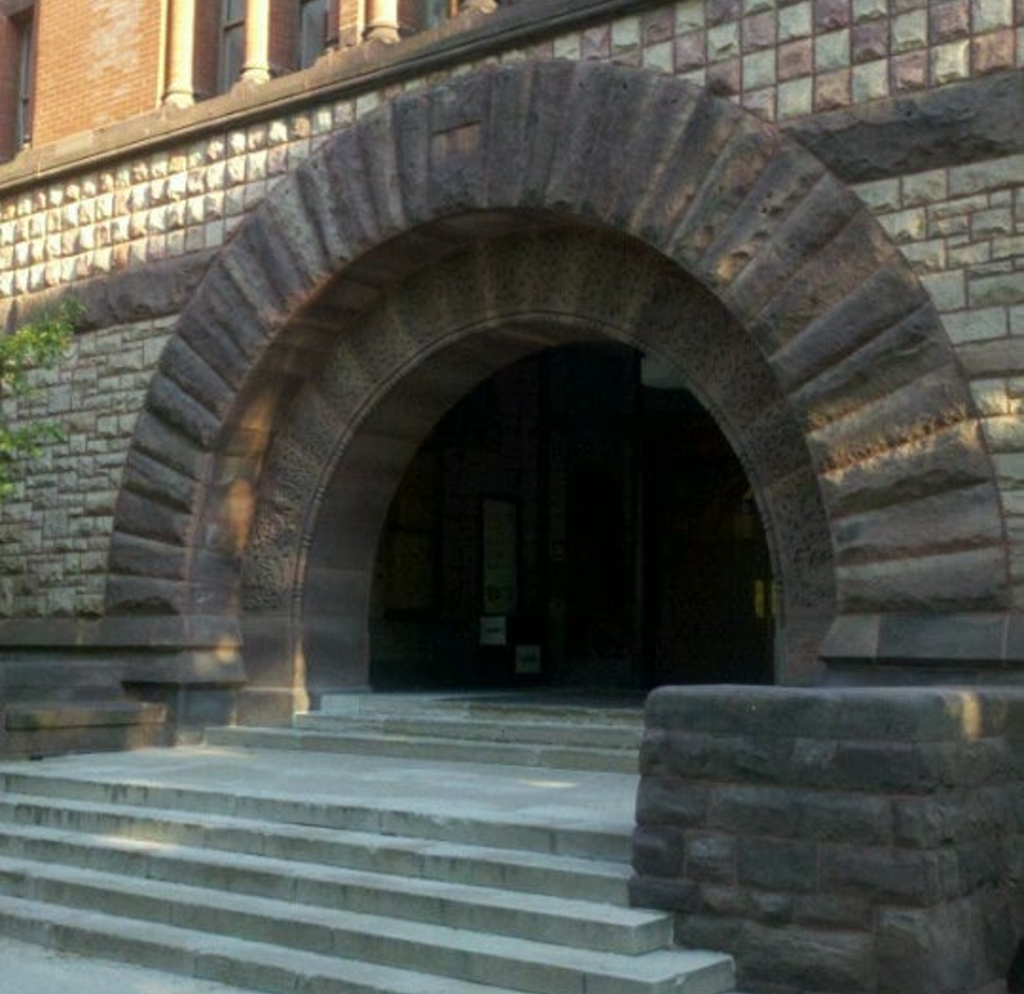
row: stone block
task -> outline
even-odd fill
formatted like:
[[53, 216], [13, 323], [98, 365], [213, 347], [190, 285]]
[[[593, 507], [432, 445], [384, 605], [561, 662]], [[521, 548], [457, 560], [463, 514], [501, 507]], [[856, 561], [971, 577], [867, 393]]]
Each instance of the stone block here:
[[[849, 396], [844, 414], [873, 398], [879, 398], [897, 389], [910, 366], [918, 377], [941, 366], [934, 316], [925, 309], [926, 298], [906, 271], [888, 268], [868, 279], [828, 313], [779, 349], [771, 358], [772, 367], [790, 390], [800, 389], [799, 398], [807, 407], [806, 416], [811, 428], [819, 427], [838, 413], [809, 403], [818, 393], [835, 402], [839, 384]], [[886, 378], [884, 387], [878, 380], [877, 364], [895, 358], [892, 381]], [[832, 389], [818, 385], [821, 380]]]
[[735, 927], [719, 929], [703, 927], [691, 918], [684, 922], [680, 932], [686, 941], [720, 938], [733, 941], [730, 946], [707, 947], [733, 949], [738, 965], [738, 983], [742, 989], [767, 988], [790, 992], [842, 992], [846, 994], [876, 994], [878, 981], [877, 968], [874, 959], [874, 942], [871, 936], [855, 930], [815, 928], [795, 923], [777, 926], [751, 922], [739, 929]]
[[633, 866], [637, 873], [645, 877], [654, 877], [670, 879], [681, 877], [686, 860], [685, 831], [680, 827], [669, 825], [652, 825], [638, 827], [633, 834]]
[[893, 449], [881, 447], [868, 458], [845, 465], [822, 476], [821, 485], [826, 504], [834, 514], [847, 514], [901, 501], [918, 499], [939, 491], [990, 482], [992, 469], [984, 458], [977, 424], [969, 420], [944, 427]]
[[940, 688], [896, 688], [681, 687], [658, 687], [648, 698], [646, 709], [647, 727], [684, 730], [695, 733], [804, 740], [820, 739], [829, 744], [842, 740], [862, 740], [866, 742], [894, 742], [905, 746], [915, 742], [937, 742], [962, 740], [965, 709], [977, 706], [960, 691]]
[[160, 504], [143, 495], [137, 494], [129, 489], [122, 492], [119, 504], [118, 527], [124, 532], [153, 540], [183, 547], [189, 531], [191, 517], [188, 512]]
[[137, 577], [112, 575], [108, 582], [106, 603], [108, 611], [114, 614], [123, 613], [158, 613], [183, 614], [189, 607], [189, 588], [182, 582], [147, 577]]
[[663, 772], [691, 781], [701, 780], [711, 782], [739, 778], [769, 782], [776, 780], [785, 766], [793, 744], [785, 740], [768, 736], [751, 737], [695, 734], [684, 731], [664, 730], [660, 735], [650, 732], [645, 737], [640, 765], [644, 772], [656, 774]]
[[868, 899], [877, 906], [892, 904], [927, 908], [960, 896], [959, 864], [955, 853], [948, 851], [916, 851], [852, 845], [821, 845], [819, 852], [820, 885], [822, 892], [844, 897]]
[[186, 574], [186, 561], [184, 551], [181, 547], [153, 541], [121, 532], [114, 535], [111, 541], [110, 560], [112, 568], [121, 573], [154, 576], [170, 579], [183, 579]]
[[1005, 787], [995, 786], [977, 790], [959, 791], [955, 793], [921, 797], [894, 797], [892, 802], [893, 818], [893, 839], [897, 845], [922, 849], [950, 845], [970, 839], [1004, 837], [1015, 830], [1016, 815]]
[[974, 991], [1006, 975], [1007, 961], [994, 963], [988, 954], [984, 937], [985, 925], [977, 902], [966, 900], [937, 909], [915, 909], [897, 908], [883, 909], [878, 920], [879, 994], [951, 994], [962, 991]]
[[637, 800], [637, 823], [641, 826], [665, 824], [688, 828], [700, 828], [706, 826], [710, 787], [689, 782], [681, 778], [671, 778], [666, 776], [654, 777], [646, 776], [641, 779]]
[[[787, 838], [798, 836], [800, 826], [800, 812], [794, 793], [784, 788], [751, 786], [745, 782], [717, 785], [712, 794], [708, 817], [709, 827], [738, 835], [770, 836]], [[735, 781], [739, 777], [734, 773], [729, 779]]]
[[[833, 531], [839, 562], [891, 558], [897, 555], [919, 555], [935, 548], [937, 544], [990, 545], [1000, 542], [1002, 523], [995, 512], [996, 503], [991, 485], [985, 485], [943, 492], [920, 500], [851, 515], [840, 520]], [[935, 646], [939, 653], [943, 647]]]
[[691, 833], [687, 836], [685, 843], [685, 869], [687, 878], [700, 882], [723, 883], [733, 883], [736, 877], [736, 837], [726, 834], [713, 834], [701, 832]]
[[930, 611], [965, 613], [976, 610], [991, 612], [998, 610], [1007, 600], [1006, 549], [998, 545], [987, 549], [949, 553], [899, 561], [842, 566], [837, 570], [840, 602], [845, 611], [864, 612], [892, 610], [907, 614], [927, 604]]
[[892, 814], [890, 798], [861, 793], [847, 793], [828, 788], [829, 784], [824, 789], [812, 791], [790, 791], [791, 800], [798, 813], [798, 836], [825, 842], [854, 842], [865, 845], [885, 845], [892, 840]]
[[1011, 773], [1011, 762], [1005, 742], [1000, 739], [981, 739], [972, 742], [926, 743], [921, 744], [845, 742], [838, 744], [830, 773], [848, 787], [895, 794], [928, 793], [947, 787], [972, 787], [990, 783], [1004, 782]]
[[852, 932], [870, 933], [874, 927], [876, 912], [874, 904], [870, 898], [861, 898], [818, 893], [820, 894], [795, 895], [793, 902], [793, 922], [817, 928], [836, 928]]
[[956, 661], [999, 662], [1003, 659], [1004, 645], [1004, 619], [999, 612], [968, 614], [951, 612], [940, 616], [889, 614], [881, 620], [877, 652], [879, 659], [945, 663]]
[[775, 892], [794, 894], [815, 892], [819, 886], [817, 845], [807, 841], [746, 837], [737, 841], [737, 858], [738, 880], [741, 884]]
[[[693, 882], [674, 878], [668, 879], [644, 876], [632, 878], [629, 883], [630, 902], [634, 906], [667, 911], [680, 912], [699, 909], [701, 902], [698, 885]], [[703, 948], [729, 948], [725, 946], [707, 946]]]

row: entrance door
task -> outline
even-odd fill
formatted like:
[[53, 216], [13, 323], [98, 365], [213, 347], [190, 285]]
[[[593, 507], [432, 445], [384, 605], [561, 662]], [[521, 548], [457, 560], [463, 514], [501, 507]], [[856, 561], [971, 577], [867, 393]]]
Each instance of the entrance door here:
[[448, 412], [414, 458], [393, 501], [378, 549], [371, 628], [371, 684], [378, 689], [543, 686], [596, 689], [641, 688], [680, 682], [763, 682], [771, 679], [771, 583], [763, 532], [742, 469], [710, 417], [685, 390], [651, 389], [643, 384], [639, 354], [626, 347], [590, 345], [552, 349], [498, 373]]
[[724, 682], [763, 683], [772, 681], [775, 598], [767, 546], [751, 488], [739, 462], [711, 417], [683, 390], [645, 390], [643, 480], [645, 524], [644, 606], [651, 684]]

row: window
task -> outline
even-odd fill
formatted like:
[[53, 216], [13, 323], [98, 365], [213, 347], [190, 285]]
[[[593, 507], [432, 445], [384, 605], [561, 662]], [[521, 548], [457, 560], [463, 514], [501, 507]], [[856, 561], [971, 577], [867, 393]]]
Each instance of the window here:
[[245, 0], [221, 0], [220, 44], [218, 58], [218, 92], [223, 93], [229, 90], [240, 77], [245, 57]]
[[20, 149], [31, 141], [31, 120], [33, 81], [34, 30], [33, 11], [31, 6], [12, 21], [16, 34], [16, 61], [14, 119], [14, 150]]
[[449, 0], [424, 0], [422, 7], [422, 29], [426, 30], [437, 27], [446, 21], [452, 13]]
[[327, 43], [327, 0], [300, 0], [299, 7], [298, 43], [297, 64], [300, 69], [310, 67], [324, 51]]

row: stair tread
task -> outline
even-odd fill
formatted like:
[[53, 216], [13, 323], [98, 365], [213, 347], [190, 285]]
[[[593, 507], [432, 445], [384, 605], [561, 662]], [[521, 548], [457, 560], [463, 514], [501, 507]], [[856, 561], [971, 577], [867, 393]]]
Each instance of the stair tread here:
[[[533, 815], [525, 816], [515, 811], [477, 808], [470, 799], [459, 804], [459, 817], [437, 818], [436, 806], [429, 800], [394, 804], [386, 801], [311, 799], [303, 792], [235, 791], [227, 796], [223, 790], [186, 784], [171, 786], [143, 778], [125, 780], [91, 776], [65, 777], [58, 771], [22, 768], [15, 770], [0, 766], [0, 779], [4, 792], [32, 794], [38, 796], [56, 796], [55, 789], [70, 799], [81, 799], [84, 793], [92, 797], [114, 791], [117, 795], [116, 803], [128, 808], [140, 805], [187, 811], [190, 805], [202, 800], [210, 812], [217, 815], [261, 808], [260, 817], [266, 820], [335, 827], [340, 819], [363, 817], [376, 820], [393, 816], [422, 817], [441, 832], [445, 826], [466, 822], [477, 824], [511, 824], [554, 832], [565, 831], [596, 836], [628, 834], [633, 829], [617, 820], [553, 823], [547, 819]], [[267, 810], [268, 805], [289, 808], [289, 818], [277, 817]], [[253, 755], [281, 752], [274, 749], [252, 749]]]
[[[375, 730], [369, 727], [319, 729], [314, 727], [226, 727], [207, 730], [207, 735], [212, 743], [221, 738], [227, 740], [232, 738], [261, 737], [284, 742], [292, 738], [298, 742], [317, 738], [360, 741], [405, 742], [418, 745], [435, 745], [449, 747], [464, 747], [468, 752], [486, 748], [518, 753], [571, 752], [596, 756], [626, 754], [635, 755], [639, 744], [630, 747], [583, 745], [569, 743], [508, 740], [461, 740], [456, 737], [422, 735], [409, 732]], [[516, 762], [507, 765], [522, 765]]]
[[[82, 930], [85, 948], [93, 950], [90, 936], [103, 935], [118, 942], [127, 936], [140, 943], [164, 945], [191, 954], [193, 967], [189, 975], [205, 980], [226, 981], [224, 959], [277, 971], [288, 969], [305, 978], [303, 991], [318, 992], [332, 989], [316, 983], [318, 979], [346, 985], [345, 991], [356, 991], [359, 984], [370, 994], [517, 994], [512, 989], [440, 976], [432, 976], [384, 965], [308, 952], [250, 940], [209, 934], [174, 926], [134, 921], [93, 911], [64, 908], [48, 904], [0, 895], [0, 928], [5, 917]], [[253, 989], [281, 990], [285, 988], [266, 987]]]
[[[182, 914], [186, 920], [193, 920], [201, 908], [215, 914], [221, 923], [230, 915], [277, 922], [295, 936], [300, 925], [328, 931], [332, 942], [342, 941], [342, 937], [358, 938], [358, 946], [365, 950], [371, 942], [385, 942], [392, 952], [401, 944], [452, 951], [481, 968], [483, 960], [523, 964], [650, 983], [663, 981], [687, 969], [710, 968], [729, 960], [719, 954], [668, 948], [634, 955], [587, 950], [421, 922], [397, 921], [389, 917], [303, 906], [277, 899], [230, 894], [214, 889], [150, 880], [140, 880], [100, 871], [63, 867], [58, 870], [46, 863], [0, 857], [0, 868], [7, 874], [23, 872], [34, 887], [38, 881], [53, 881], [67, 888], [75, 883], [85, 891], [119, 894], [139, 912], [143, 904], [150, 901], [154, 912], [164, 915]], [[181, 926], [182, 922], [157, 920], [156, 924]]]
[[604, 877], [610, 881], [626, 881], [631, 873], [627, 862], [598, 858], [566, 855], [533, 849], [459, 843], [431, 837], [392, 834], [287, 822], [273, 822], [234, 815], [198, 813], [190, 810], [81, 800], [43, 795], [6, 792], [0, 795], [0, 808], [26, 806], [58, 812], [65, 811], [96, 814], [123, 821], [151, 822], [160, 830], [172, 825], [197, 832], [217, 830], [250, 830], [260, 836], [265, 835], [268, 824], [273, 826], [274, 835], [295, 841], [347, 842], [355, 846], [371, 846], [377, 849], [388, 848], [412, 853], [453, 858], [471, 853], [475, 859], [489, 859], [543, 869], [566, 869], [587, 875]]
[[[302, 738], [317, 735], [342, 739], [349, 738], [395, 740], [444, 745], [458, 744], [472, 750], [483, 747], [488, 748], [525, 751], [534, 750], [553, 751], [577, 751], [583, 754], [599, 755], [621, 753], [636, 753], [640, 742], [628, 745], [602, 745], [511, 739], [465, 739], [454, 736], [447, 736], [422, 734], [413, 729], [405, 730], [387, 728], [375, 729], [368, 725], [357, 725], [350, 727], [334, 727], [302, 726], [294, 728], [259, 728], [261, 734], [275, 735], [285, 738], [291, 735]], [[238, 729], [240, 735], [256, 729]]]
[[207, 741], [212, 745], [240, 744], [265, 748], [344, 752], [387, 756], [402, 755], [412, 758], [432, 757], [452, 761], [466, 760], [477, 763], [499, 764], [510, 767], [597, 770], [634, 774], [638, 769], [638, 747], [622, 748], [524, 742], [500, 742], [367, 731], [361, 732], [284, 728], [225, 728], [207, 730]]
[[[637, 749], [644, 730], [640, 722], [630, 723], [575, 722], [569, 725], [548, 720], [528, 719], [511, 723], [478, 717], [450, 716], [431, 713], [349, 715], [324, 712], [308, 712], [294, 716], [293, 723], [296, 728], [314, 730], [355, 729], [377, 731], [405, 731], [409, 734], [421, 734], [432, 730], [477, 741], [480, 737], [487, 741], [507, 743], [542, 742], [619, 749]], [[606, 738], [612, 741], [601, 743], [575, 740], [589, 737]]]
[[[491, 886], [459, 883], [344, 867], [328, 866], [312, 862], [164, 842], [154, 842], [66, 829], [5, 824], [0, 820], [0, 838], [23, 843], [43, 842], [83, 849], [89, 859], [100, 853], [124, 854], [167, 863], [190, 862], [209, 869], [229, 869], [237, 871], [256, 871], [285, 878], [296, 885], [293, 899], [302, 902], [304, 890], [297, 886], [301, 881], [396, 893], [406, 897], [434, 898], [459, 902], [483, 909], [534, 913], [627, 928], [668, 920], [667, 913], [598, 901], [514, 891]], [[86, 869], [90, 866], [58, 859], [55, 854], [48, 857], [51, 861]], [[32, 854], [12, 853], [7, 858], [33, 859]]]

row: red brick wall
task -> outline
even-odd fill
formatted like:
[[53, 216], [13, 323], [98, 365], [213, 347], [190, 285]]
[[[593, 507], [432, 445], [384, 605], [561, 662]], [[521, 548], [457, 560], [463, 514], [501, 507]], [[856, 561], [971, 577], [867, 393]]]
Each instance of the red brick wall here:
[[33, 144], [37, 146], [86, 129], [93, 129], [150, 110], [159, 104], [162, 79], [162, 24], [164, 16], [162, 0], [47, 0], [38, 4], [38, 24], [35, 105]]

